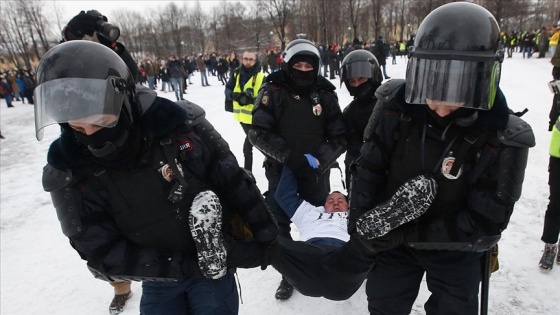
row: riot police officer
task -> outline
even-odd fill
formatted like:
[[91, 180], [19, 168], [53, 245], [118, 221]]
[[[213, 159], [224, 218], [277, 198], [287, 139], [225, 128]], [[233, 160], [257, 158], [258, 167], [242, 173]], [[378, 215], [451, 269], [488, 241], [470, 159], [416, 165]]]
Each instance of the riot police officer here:
[[391, 80], [377, 89], [377, 98], [381, 101], [374, 110], [361, 152], [361, 159], [357, 159], [350, 201], [349, 231], [353, 231], [355, 219], [368, 209], [386, 199], [405, 181], [420, 174], [432, 174], [438, 183], [438, 195], [426, 213], [416, 221], [405, 225], [393, 233], [393, 241], [403, 243], [398, 247], [379, 254], [375, 265], [368, 278], [366, 289], [370, 314], [410, 314], [425, 273], [427, 285], [432, 294], [424, 306], [426, 314], [478, 314], [478, 293], [483, 271], [481, 260], [483, 253], [494, 246], [507, 226], [515, 204], [520, 196], [529, 147], [534, 146], [534, 136], [529, 125], [510, 112], [504, 96], [498, 87], [503, 53], [499, 48], [500, 31], [495, 18], [485, 8], [464, 1], [444, 5], [431, 12], [422, 22], [418, 30], [407, 68], [406, 80]]

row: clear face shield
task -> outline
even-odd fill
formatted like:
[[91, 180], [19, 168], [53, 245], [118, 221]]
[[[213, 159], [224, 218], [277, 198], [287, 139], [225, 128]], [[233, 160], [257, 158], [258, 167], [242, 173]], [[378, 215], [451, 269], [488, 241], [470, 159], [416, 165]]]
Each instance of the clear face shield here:
[[448, 103], [452, 105], [484, 110], [489, 110], [493, 105], [499, 82], [501, 67], [500, 54], [481, 56], [466, 55], [462, 56], [452, 52], [438, 56], [432, 52], [429, 54], [413, 53], [408, 63], [406, 78], [406, 102], [413, 104], [427, 104], [427, 100], [431, 100]]
[[122, 79], [118, 77], [110, 77], [105, 80], [98, 79], [72, 78], [55, 79], [38, 85], [34, 91], [35, 105], [35, 120], [36, 136], [39, 141], [43, 138], [43, 128], [52, 124], [75, 122], [92, 124], [104, 127], [114, 127], [117, 123], [126, 94]]

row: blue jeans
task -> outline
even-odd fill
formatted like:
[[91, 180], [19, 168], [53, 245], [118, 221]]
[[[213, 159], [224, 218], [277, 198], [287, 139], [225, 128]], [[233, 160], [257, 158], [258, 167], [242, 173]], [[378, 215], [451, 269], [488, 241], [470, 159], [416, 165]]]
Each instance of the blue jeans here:
[[307, 243], [322, 247], [329, 248], [339, 248], [343, 246], [343, 245], [347, 243], [339, 239], [323, 237], [316, 237], [308, 240], [305, 242]]
[[205, 70], [204, 71], [200, 71], [201, 77], [201, 84], [204, 86], [209, 85], [208, 82], [207, 78], [207, 74]]
[[12, 98], [11, 94], [6, 94], [8, 95], [4, 95], [5, 100], [7, 105], [7, 107], [11, 107], [13, 106], [12, 103]]
[[527, 58], [530, 58], [532, 54], [532, 47], [530, 46], [525, 46], [523, 49], [523, 58], [525, 58], [525, 53], [527, 53]]
[[169, 83], [169, 84], [171, 88], [171, 84], [169, 82], [166, 81], [162, 81], [161, 91], [162, 89], [162, 91], [166, 91], [166, 90], [168, 83]]
[[150, 89], [154, 90], [155, 88], [155, 77], [153, 76], [147, 76], [148, 84]]
[[158, 315], [162, 314], [171, 315], [221, 315], [238, 314], [239, 304], [237, 290], [233, 274], [228, 273], [222, 278], [218, 280], [202, 279], [189, 279], [177, 282], [143, 282], [143, 291], [140, 303], [140, 311], [142, 315]]
[[182, 93], [183, 89], [182, 82], [183, 81], [181, 77], [177, 78], [170, 78], [170, 83], [172, 84], [175, 95], [178, 101], [184, 98]]

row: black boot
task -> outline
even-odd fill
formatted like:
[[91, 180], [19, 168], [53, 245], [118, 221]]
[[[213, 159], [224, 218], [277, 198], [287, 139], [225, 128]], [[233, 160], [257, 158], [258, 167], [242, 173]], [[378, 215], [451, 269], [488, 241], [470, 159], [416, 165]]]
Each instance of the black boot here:
[[356, 223], [356, 230], [358, 234], [368, 239], [373, 239], [378, 238], [388, 233], [392, 230], [406, 223], [414, 220], [427, 211], [437, 194], [437, 183], [431, 176], [421, 175], [406, 182], [398, 188], [394, 195], [386, 202], [379, 205], [367, 212], [358, 219]]
[[287, 300], [292, 296], [294, 287], [287, 281], [288, 280], [282, 279], [279, 286], [278, 287], [275, 294], [275, 298], [278, 300]]
[[126, 303], [126, 302], [130, 297], [132, 292], [128, 292], [128, 293], [120, 295], [115, 295], [114, 298], [111, 303], [109, 308], [110, 312], [111, 315], [115, 315], [121, 313], [125, 307]]

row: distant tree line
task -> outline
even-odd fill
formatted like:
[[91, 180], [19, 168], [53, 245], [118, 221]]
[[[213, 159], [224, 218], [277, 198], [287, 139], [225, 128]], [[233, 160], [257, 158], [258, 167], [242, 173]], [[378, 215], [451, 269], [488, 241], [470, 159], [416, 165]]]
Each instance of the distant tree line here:
[[[83, 8], [96, 9], [111, 17], [109, 22], [121, 28], [121, 40], [136, 58], [182, 55], [203, 52], [239, 50], [246, 48], [264, 49], [272, 45], [282, 50], [287, 43], [301, 33], [317, 43], [328, 45], [335, 43], [341, 45], [355, 38], [369, 42], [381, 35], [388, 41], [406, 40], [414, 34], [423, 18], [430, 12], [441, 5], [456, 1], [444, 0], [262, 0], [241, 2], [223, 1], [207, 12], [203, 9], [204, 1], [184, 2], [180, 5], [171, 2], [164, 5], [154, 3], [154, 7], [140, 12], [133, 9], [116, 12], [104, 12], [102, 8]], [[37, 61], [42, 54], [60, 41], [62, 29], [67, 22], [60, 19], [60, 4], [55, 1], [15, 0], [3, 0], [0, 9], [0, 53], [3, 63], [10, 63], [19, 68], [32, 68], [32, 63]], [[555, 25], [560, 18], [560, 0], [474, 0], [473, 2], [484, 6], [495, 16], [504, 31], [527, 31]]]

